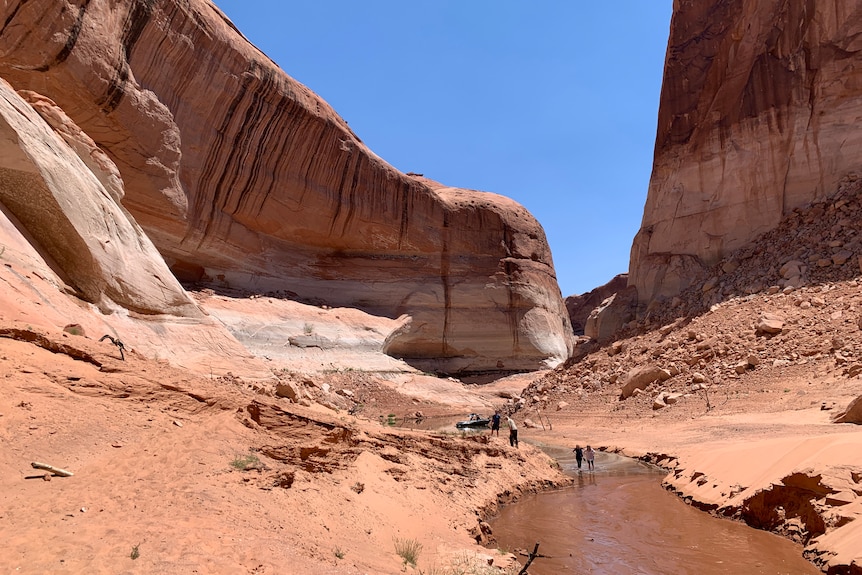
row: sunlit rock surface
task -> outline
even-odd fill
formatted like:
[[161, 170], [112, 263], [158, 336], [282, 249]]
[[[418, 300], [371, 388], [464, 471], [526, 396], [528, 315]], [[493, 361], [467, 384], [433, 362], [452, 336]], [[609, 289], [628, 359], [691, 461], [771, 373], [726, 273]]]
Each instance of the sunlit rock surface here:
[[[7, 83], [0, 81], [0, 204], [6, 239], [2, 244], [4, 251], [22, 243], [11, 238], [26, 238], [50, 265], [52, 279], [83, 300], [93, 303], [105, 311], [121, 308], [143, 314], [166, 314], [195, 317], [202, 315], [169, 270], [158, 252], [140, 228], [119, 203], [122, 193], [122, 183], [114, 165], [53, 103], [32, 93], [26, 94], [32, 106], [14, 92]], [[31, 253], [29, 247], [22, 253]]]
[[710, 0], [705, 2], [675, 1], [661, 97], [653, 171], [642, 224], [632, 247], [629, 284], [637, 286], [641, 302], [674, 295], [689, 285], [690, 278], [776, 225], [784, 214], [835, 192], [841, 179], [861, 168], [862, 134], [856, 122], [862, 114], [862, 1], [839, 2]]
[[244, 38], [214, 5], [206, 1], [96, 0], [79, 1], [21, 0], [0, 5], [0, 74], [18, 89], [32, 90], [52, 98], [115, 163], [125, 185], [123, 204], [142, 226], [181, 281], [281, 295], [309, 302], [353, 307], [394, 318], [407, 314], [412, 320], [387, 342], [390, 353], [441, 371], [521, 370], [557, 364], [570, 354], [572, 337], [543, 230], [529, 213], [513, 201], [491, 194], [446, 188], [425, 179], [403, 175], [372, 153], [324, 101], [289, 77]]

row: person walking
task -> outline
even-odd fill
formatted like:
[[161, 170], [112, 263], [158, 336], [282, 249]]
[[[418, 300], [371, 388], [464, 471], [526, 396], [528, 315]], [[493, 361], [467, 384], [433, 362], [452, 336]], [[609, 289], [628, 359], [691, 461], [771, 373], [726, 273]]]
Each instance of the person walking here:
[[509, 436], [510, 446], [518, 448], [518, 430], [517, 426], [515, 422], [511, 417], [512, 416], [507, 416], [507, 423], [509, 430]]
[[499, 438], [499, 432], [501, 421], [501, 416], [497, 410], [493, 415], [491, 420], [492, 424], [491, 431], [492, 436], [496, 431], [496, 434]]
[[575, 454], [578, 469], [580, 473], [580, 471], [582, 466], [582, 462], [584, 454], [583, 449], [577, 444], [573, 451]]
[[587, 462], [588, 470], [593, 471], [594, 469], [594, 463], [595, 453], [591, 446], [587, 445], [584, 451], [584, 456]]

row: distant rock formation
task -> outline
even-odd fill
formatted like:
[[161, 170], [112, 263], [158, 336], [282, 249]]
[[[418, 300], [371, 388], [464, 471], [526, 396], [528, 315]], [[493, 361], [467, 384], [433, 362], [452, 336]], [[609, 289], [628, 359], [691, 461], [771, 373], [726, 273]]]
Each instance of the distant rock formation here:
[[524, 208], [498, 195], [443, 187], [421, 177], [402, 174], [373, 154], [325, 102], [288, 76], [246, 40], [213, 4], [205, 0], [94, 0], [71, 2], [13, 0], [0, 5], [0, 75], [18, 89], [34, 90], [53, 99], [116, 165], [125, 185], [124, 205], [144, 229], [181, 281], [281, 295], [304, 301], [354, 307], [395, 318], [407, 313], [412, 320], [387, 342], [389, 352], [424, 367], [446, 371], [524, 370], [556, 365], [572, 352], [571, 329], [559, 291], [548, 245], [542, 228]]
[[584, 294], [565, 297], [565, 304], [567, 309], [574, 333], [577, 335], [583, 335], [587, 319], [595, 308], [599, 307], [605, 299], [626, 288], [628, 280], [628, 274], [618, 274], [606, 284], [596, 288]]
[[841, 2], [709, 0], [702, 2], [675, 2], [660, 105], [653, 171], [642, 224], [632, 246], [629, 284], [636, 286], [641, 303], [670, 297], [685, 289], [696, 275], [775, 226], [794, 209], [818, 201], [837, 190], [841, 179], [862, 167], [862, 135], [857, 120], [862, 114], [862, 0]]

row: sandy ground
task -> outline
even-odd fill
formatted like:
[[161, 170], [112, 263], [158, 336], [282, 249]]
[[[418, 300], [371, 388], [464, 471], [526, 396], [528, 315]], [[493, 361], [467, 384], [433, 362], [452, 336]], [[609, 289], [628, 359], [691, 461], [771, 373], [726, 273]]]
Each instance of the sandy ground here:
[[[595, 384], [585, 373], [610, 373], [602, 362], [617, 362], [617, 372], [641, 363], [640, 356], [674, 333], [637, 335], [622, 342], [623, 353], [600, 347], [568, 368], [471, 385], [403, 370], [274, 371], [269, 380], [245, 379], [232, 374], [206, 377], [129, 350], [122, 362], [114, 346], [90, 338], [6, 320], [0, 328], [0, 425], [2, 478], [0, 488], [0, 563], [19, 573], [401, 573], [405, 567], [395, 541], [422, 544], [417, 569], [442, 571], [455, 563], [512, 565], [513, 558], [477, 545], [494, 541], [484, 521], [501, 501], [567, 481], [531, 442], [570, 447], [587, 444], [652, 461], [669, 469], [665, 485], [704, 510], [775, 531], [806, 545], [806, 555], [828, 570], [860, 563], [860, 492], [862, 437], [856, 424], [833, 424], [830, 419], [859, 393], [859, 382], [832, 353], [791, 364], [768, 362], [712, 386], [709, 410], [705, 394], [688, 391], [667, 407], [653, 410], [654, 397], [675, 387], [674, 379], [649, 385], [644, 392], [620, 401], [620, 383]], [[524, 441], [516, 451], [502, 438], [416, 430], [412, 415], [455, 421], [471, 411], [487, 413], [496, 408], [513, 410]], [[45, 478], [29, 465], [36, 460], [70, 470], [75, 476]], [[276, 393], [279, 384], [290, 384], [300, 393], [293, 401]], [[687, 324], [680, 339], [693, 329], [709, 340], [709, 324]], [[390, 413], [397, 416], [396, 426], [380, 425]], [[721, 361], [734, 365], [731, 352]]]
[[[209, 318], [203, 325], [169, 318], [141, 318], [119, 312], [106, 316], [64, 293], [44, 272], [6, 254], [0, 272], [0, 542], [0, 567], [8, 573], [375, 573], [489, 573], [489, 567], [514, 567], [514, 557], [493, 550], [493, 535], [485, 521], [501, 502], [569, 481], [532, 442], [568, 447], [587, 444], [651, 461], [668, 469], [665, 486], [702, 510], [781, 534], [804, 545], [805, 556], [830, 574], [862, 573], [862, 427], [832, 420], [862, 393], [862, 302], [857, 261], [834, 264], [821, 253], [859, 246], [853, 226], [862, 207], [857, 199], [795, 216], [792, 235], [764, 240], [717, 267], [714, 276], [628, 326], [618, 340], [602, 345], [583, 339], [570, 363], [552, 371], [467, 383], [429, 376], [380, 353], [386, 337], [399, 322], [350, 310], [311, 307], [264, 296], [199, 292], [195, 296]], [[510, 448], [505, 437], [460, 434], [450, 424], [473, 412], [489, 414], [494, 408], [511, 412], [520, 427], [521, 449]], [[814, 263], [792, 281], [778, 278], [789, 257]], [[46, 476], [30, 464], [40, 461], [75, 473], [70, 477]], [[98, 341], [103, 333], [123, 337], [125, 360], [109, 341]], [[415, 568], [404, 563], [408, 545], [420, 546]], [[814, 239], [845, 235], [850, 238], [815, 246]]]
[[[0, 435], [2, 439], [0, 489], [0, 564], [9, 573], [401, 573], [404, 561], [396, 552], [397, 541], [421, 543], [418, 565], [427, 569], [474, 557], [481, 563], [507, 564], [512, 558], [480, 548], [480, 516], [497, 501], [554, 484], [562, 479], [548, 458], [530, 445], [513, 450], [502, 438], [470, 437], [381, 426], [373, 406], [363, 418], [310, 401], [308, 408], [272, 394], [275, 385], [230, 378], [203, 378], [129, 352], [124, 362], [89, 338], [58, 333], [6, 330], [0, 341]], [[474, 405], [440, 404], [396, 394], [388, 384], [354, 374], [330, 375], [333, 390], [349, 386], [391, 410], [424, 409], [432, 414], [460, 412]], [[44, 478], [30, 463], [43, 462], [74, 472], [74, 476]], [[311, 385], [306, 392], [323, 400], [324, 391]]]

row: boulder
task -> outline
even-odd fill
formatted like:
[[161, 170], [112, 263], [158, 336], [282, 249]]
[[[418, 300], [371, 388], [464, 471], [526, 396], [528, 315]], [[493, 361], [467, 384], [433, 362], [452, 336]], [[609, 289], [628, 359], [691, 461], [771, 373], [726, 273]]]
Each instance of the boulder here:
[[586, 321], [584, 331], [585, 335], [601, 343], [606, 343], [612, 341], [617, 333], [629, 322], [634, 318], [636, 310], [637, 294], [636, 290], [632, 288], [626, 288], [604, 300], [600, 305], [591, 311]]
[[302, 396], [300, 387], [296, 383], [288, 381], [281, 381], [276, 386], [275, 392], [276, 396], [286, 398], [294, 402], [298, 402]]
[[781, 266], [778, 273], [785, 279], [792, 279], [790, 278], [801, 276], [806, 267], [803, 262], [796, 260], [790, 260]]
[[679, 402], [680, 398], [684, 397], [686, 395], [682, 393], [667, 393], [664, 398], [664, 402], [668, 405], [673, 405]]
[[766, 313], [759, 318], [756, 324], [756, 333], [762, 335], [762, 334], [773, 335], [780, 333], [783, 329], [784, 325], [784, 319], [781, 315]]
[[636, 389], [644, 389], [652, 383], [660, 380], [668, 372], [654, 365], [645, 365], [633, 369], [626, 374], [621, 387], [620, 399], [626, 399], [632, 395]]
[[850, 402], [850, 403], [844, 412], [836, 415], [833, 419], [833, 423], [845, 423], [862, 424], [862, 396], [859, 396]]
[[570, 296], [565, 298], [565, 304], [571, 323], [574, 333], [580, 335], [584, 335], [586, 323], [592, 311], [599, 306], [608, 298], [627, 287], [628, 274], [619, 274], [606, 284], [581, 295]]

